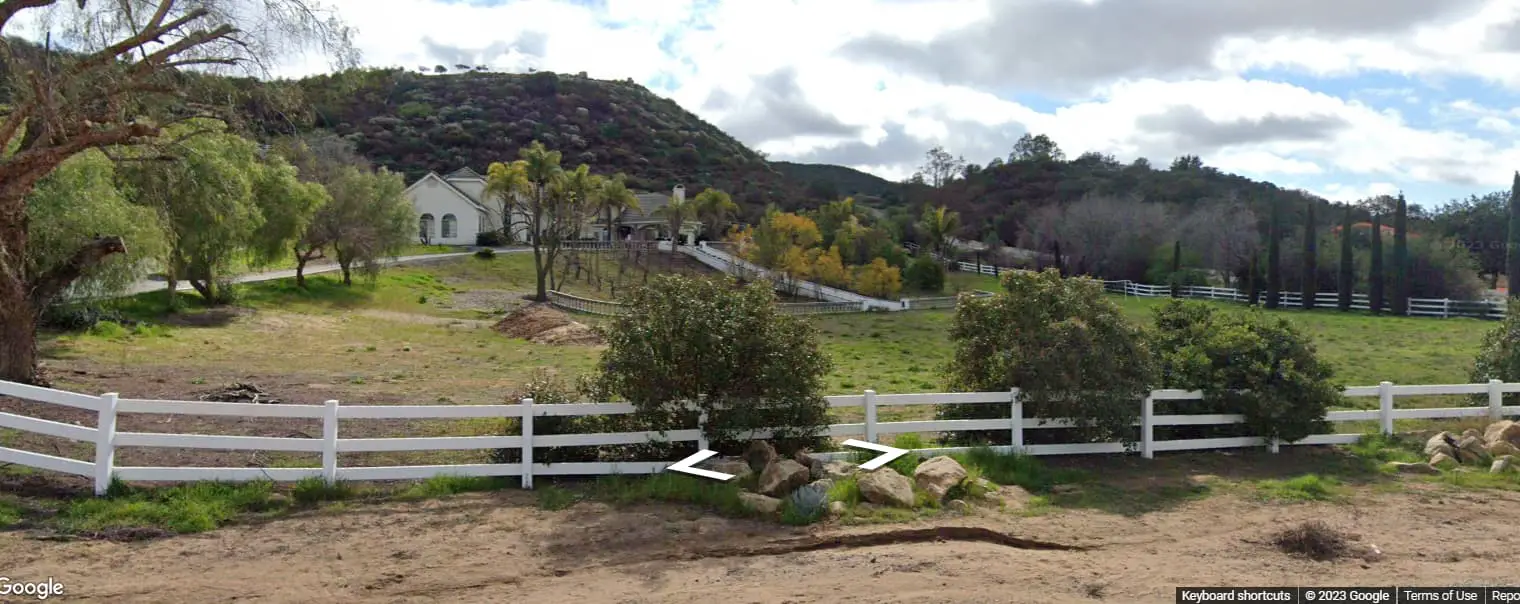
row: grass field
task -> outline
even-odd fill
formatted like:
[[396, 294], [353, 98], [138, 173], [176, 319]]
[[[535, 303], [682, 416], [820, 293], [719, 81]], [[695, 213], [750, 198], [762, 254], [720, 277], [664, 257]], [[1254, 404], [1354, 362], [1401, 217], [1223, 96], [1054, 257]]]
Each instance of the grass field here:
[[[344, 287], [331, 275], [310, 276], [308, 290], [297, 289], [290, 279], [243, 285], [241, 304], [257, 311], [239, 320], [215, 318], [227, 312], [192, 309], [180, 317], [164, 318], [161, 295], [150, 293], [118, 302], [116, 306], [135, 318], [167, 324], [151, 330], [53, 335], [46, 346], [59, 358], [87, 358], [126, 366], [171, 363], [182, 367], [232, 365], [252, 371], [335, 372], [348, 379], [411, 373], [440, 389], [455, 389], [485, 380], [498, 384], [516, 382], [537, 367], [551, 366], [570, 373], [590, 367], [598, 353], [591, 347], [540, 347], [472, 327], [505, 305], [517, 304], [534, 286], [531, 256], [516, 253], [487, 260], [469, 258], [387, 270], [374, 282]], [[1344, 385], [1372, 385], [1384, 380], [1408, 384], [1465, 383], [1480, 339], [1495, 323], [1466, 319], [1374, 317], [1360, 313], [1278, 311], [1309, 334]], [[829, 393], [857, 392], [869, 388], [884, 393], [936, 391], [943, 388], [943, 370], [953, 354], [947, 334], [953, 310], [912, 311], [811, 317], [835, 366], [827, 381]], [[1162, 299], [1113, 296], [1112, 300], [1135, 322], [1146, 325]], [[951, 273], [958, 287], [985, 289], [996, 286], [993, 277]], [[596, 296], [599, 290], [582, 280], [559, 284], [571, 293]], [[1243, 306], [1221, 303], [1221, 307], [1243, 311]], [[482, 291], [496, 295], [476, 303]], [[265, 341], [278, 351], [255, 348]], [[624, 278], [625, 288], [640, 277]]]

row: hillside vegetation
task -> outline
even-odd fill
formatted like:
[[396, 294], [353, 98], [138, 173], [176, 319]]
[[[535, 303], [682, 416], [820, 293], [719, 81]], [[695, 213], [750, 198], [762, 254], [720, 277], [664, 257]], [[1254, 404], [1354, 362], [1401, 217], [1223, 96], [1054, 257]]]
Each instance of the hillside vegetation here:
[[[564, 153], [567, 163], [585, 163], [600, 173], [626, 173], [631, 188], [662, 191], [683, 183], [692, 194], [709, 187], [724, 189], [757, 214], [764, 203], [800, 199], [801, 186], [774, 170], [760, 154], [673, 102], [631, 81], [610, 81], [550, 72], [511, 74], [480, 72], [428, 75], [396, 69], [360, 69], [288, 82], [262, 83], [251, 80], [207, 82], [206, 89], [237, 94], [248, 129], [263, 137], [324, 128], [350, 140], [363, 156], [412, 180], [432, 171], [443, 173], [467, 166], [483, 174], [490, 163], [516, 157], [519, 149], [536, 140]], [[289, 108], [277, 106], [292, 96], [296, 101]]]

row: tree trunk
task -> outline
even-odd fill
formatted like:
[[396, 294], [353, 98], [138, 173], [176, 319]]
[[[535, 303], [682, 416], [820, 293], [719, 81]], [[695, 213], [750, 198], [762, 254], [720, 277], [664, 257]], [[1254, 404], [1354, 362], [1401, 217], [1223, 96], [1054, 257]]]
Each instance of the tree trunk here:
[[4, 380], [30, 384], [39, 382], [37, 370], [36, 339], [37, 315], [32, 309], [24, 288], [7, 285], [7, 279], [0, 275], [0, 380]]
[[304, 269], [308, 261], [302, 256], [298, 254], [296, 259], [297, 261], [295, 280], [297, 287], [301, 289], [307, 289], [304, 273]]
[[344, 286], [352, 286], [351, 269], [352, 264], [351, 259], [347, 259], [340, 262], [340, 265], [342, 276]]

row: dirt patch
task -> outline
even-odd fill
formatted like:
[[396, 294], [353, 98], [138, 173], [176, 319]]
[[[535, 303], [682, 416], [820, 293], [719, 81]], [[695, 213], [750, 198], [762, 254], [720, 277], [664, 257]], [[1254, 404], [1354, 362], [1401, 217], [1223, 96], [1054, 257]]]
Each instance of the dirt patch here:
[[508, 312], [524, 305], [524, 292], [519, 291], [488, 289], [455, 292], [446, 306], [450, 308], [465, 310], [477, 310], [492, 313], [499, 313]]
[[521, 338], [535, 343], [553, 345], [593, 345], [602, 343], [600, 336], [588, 326], [573, 320], [563, 312], [545, 303], [526, 305], [513, 311], [492, 327], [494, 330], [508, 337]]
[[[1219, 496], [1136, 517], [1069, 509], [1032, 517], [1001, 514], [929, 521], [926, 525], [792, 528], [750, 521], [722, 519], [684, 505], [615, 507], [587, 501], [555, 513], [538, 510], [532, 493], [508, 491], [413, 503], [362, 504], [226, 528], [211, 534], [129, 543], [39, 541], [20, 531], [0, 532], [0, 558], [15, 581], [53, 578], [69, 587], [69, 601], [112, 602], [485, 602], [684, 603], [833, 602], [918, 604], [955, 602], [1058, 603], [1124, 602], [1141, 604], [1174, 602], [1177, 585], [1292, 585], [1296, 586], [1514, 584], [1512, 518], [1502, 511], [1520, 503], [1520, 494], [1501, 492], [1384, 493], [1344, 504], [1267, 504], [1245, 497]], [[1322, 520], [1380, 545], [1387, 555], [1375, 561], [1347, 558], [1322, 563], [1246, 542], [1243, 538], [1311, 520]], [[1019, 549], [975, 539], [893, 541], [905, 529], [929, 532], [955, 527], [1089, 547], [1074, 551]], [[858, 547], [795, 548], [810, 543], [847, 543]], [[753, 552], [729, 556], [686, 555], [703, 551]]]
[[483, 320], [440, 317], [414, 313], [369, 309], [365, 309], [357, 313], [367, 317], [408, 323], [449, 327], [458, 327], [472, 329], [490, 327], [493, 323]]
[[220, 402], [231, 402], [265, 404], [279, 404], [281, 400], [254, 384], [238, 382], [229, 385], [223, 388], [200, 395], [199, 399], [203, 401]]

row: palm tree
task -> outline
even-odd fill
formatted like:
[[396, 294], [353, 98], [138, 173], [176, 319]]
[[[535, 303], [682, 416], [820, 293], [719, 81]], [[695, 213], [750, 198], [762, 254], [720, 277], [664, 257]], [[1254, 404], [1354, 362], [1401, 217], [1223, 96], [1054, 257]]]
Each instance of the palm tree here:
[[960, 227], [960, 218], [957, 212], [949, 211], [944, 205], [936, 208], [926, 208], [920, 220], [919, 227], [923, 230], [932, 251], [945, 258], [945, 251], [949, 246], [949, 241], [952, 235]]
[[664, 218], [667, 222], [667, 227], [672, 243], [672, 252], [679, 243], [680, 229], [684, 222], [694, 216], [698, 210], [694, 200], [687, 200], [681, 197], [671, 196], [667, 204], [653, 212], [654, 216]]
[[564, 177], [564, 172], [560, 165], [561, 152], [547, 150], [541, 142], [535, 141], [529, 146], [519, 150], [520, 159], [509, 164], [493, 163], [488, 170], [487, 192], [502, 201], [504, 224], [512, 225], [514, 208], [518, 210], [534, 251], [537, 285], [536, 300], [547, 301], [547, 279], [557, 247], [545, 249], [544, 232], [556, 215], [553, 209], [555, 188]]
[[626, 187], [626, 176], [620, 172], [611, 177], [603, 179], [600, 187], [594, 194], [595, 206], [598, 212], [605, 216], [604, 225], [610, 242], [615, 240], [614, 221], [616, 216], [620, 219], [622, 211], [630, 209], [637, 211], [641, 211], [636, 195]]
[[722, 227], [730, 214], [738, 212], [739, 208], [726, 192], [713, 188], [709, 188], [696, 196], [694, 200], [696, 209], [696, 215], [704, 222], [704, 229], [708, 231], [710, 236], [716, 237], [722, 235]]

